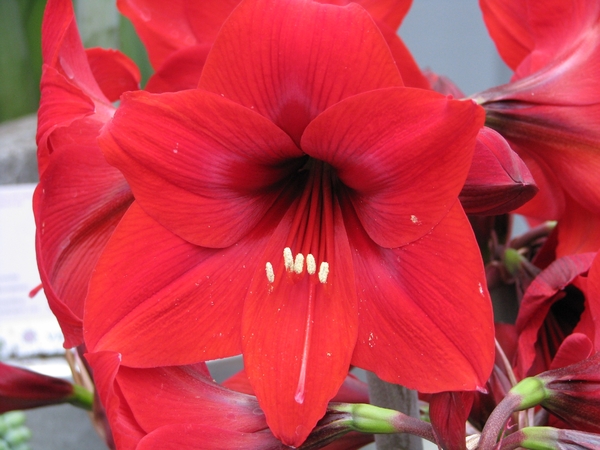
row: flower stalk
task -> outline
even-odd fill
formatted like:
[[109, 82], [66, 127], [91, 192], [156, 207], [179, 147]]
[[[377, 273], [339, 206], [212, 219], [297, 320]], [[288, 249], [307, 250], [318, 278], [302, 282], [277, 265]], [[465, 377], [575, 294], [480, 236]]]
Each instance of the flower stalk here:
[[558, 449], [573, 450], [597, 449], [600, 444], [600, 435], [574, 430], [559, 429], [551, 427], [526, 427], [514, 433], [502, 440], [500, 450], [512, 450], [520, 448], [535, 450], [554, 450]]

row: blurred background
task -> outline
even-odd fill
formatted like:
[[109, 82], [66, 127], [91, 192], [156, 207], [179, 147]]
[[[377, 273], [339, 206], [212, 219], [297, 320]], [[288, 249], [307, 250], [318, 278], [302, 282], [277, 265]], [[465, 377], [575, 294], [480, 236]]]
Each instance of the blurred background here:
[[[37, 178], [35, 155], [35, 112], [38, 106], [41, 65], [40, 32], [45, 0], [0, 0], [0, 359], [57, 376], [69, 376], [68, 368], [58, 357], [62, 344], [60, 332], [41, 295], [30, 300], [27, 293], [39, 283], [35, 262], [33, 216], [31, 212], [31, 197]], [[399, 33], [421, 67], [449, 77], [468, 95], [507, 82], [511, 73], [498, 56], [493, 43], [487, 34], [476, 0], [414, 0], [412, 8], [401, 27]], [[118, 48], [132, 58], [141, 70], [144, 84], [152, 72], [145, 50], [129, 21], [117, 12], [114, 0], [73, 0], [84, 47]], [[95, 434], [85, 414], [71, 406], [58, 406], [27, 412], [27, 423], [33, 434], [30, 444], [34, 450], [100, 450], [105, 448]], [[234, 372], [240, 364], [229, 361], [221, 365], [215, 376], [220, 379]]]

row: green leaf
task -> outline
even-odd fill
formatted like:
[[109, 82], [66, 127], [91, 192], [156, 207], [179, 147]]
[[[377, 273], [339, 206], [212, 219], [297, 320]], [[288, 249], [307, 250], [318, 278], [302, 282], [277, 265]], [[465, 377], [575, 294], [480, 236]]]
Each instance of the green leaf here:
[[0, 121], [20, 116], [35, 111], [39, 100], [39, 81], [36, 77], [29, 51], [29, 47], [24, 24], [23, 15], [27, 2], [12, 0], [1, 0], [0, 5], [0, 81]]

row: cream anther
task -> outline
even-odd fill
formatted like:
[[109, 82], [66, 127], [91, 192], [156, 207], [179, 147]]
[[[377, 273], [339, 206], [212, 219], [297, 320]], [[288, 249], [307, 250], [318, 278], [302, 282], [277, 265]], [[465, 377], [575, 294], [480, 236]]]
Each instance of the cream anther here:
[[285, 267], [287, 271], [289, 271], [293, 270], [294, 266], [294, 260], [292, 252], [290, 248], [286, 247], [283, 252], [284, 262]]
[[324, 284], [327, 282], [327, 278], [329, 273], [329, 264], [326, 262], [322, 262], [320, 265], [318, 276], [320, 282]]
[[272, 283], [274, 282], [275, 278], [273, 267], [271, 263], [267, 261], [265, 269], [266, 271], [266, 275], [269, 282]]
[[316, 272], [316, 263], [315, 259], [313, 255], [309, 253], [306, 257], [307, 271], [310, 275], [314, 275]]
[[295, 258], [294, 265], [293, 269], [296, 274], [300, 274], [303, 272], [304, 264], [304, 256], [302, 253], [298, 253]]

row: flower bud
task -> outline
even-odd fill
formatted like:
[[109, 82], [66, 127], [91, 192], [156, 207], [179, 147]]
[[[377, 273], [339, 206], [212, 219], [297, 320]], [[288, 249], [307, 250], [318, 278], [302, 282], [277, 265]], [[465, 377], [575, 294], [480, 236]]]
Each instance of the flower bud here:
[[24, 369], [0, 363], [0, 413], [15, 410], [32, 408], [63, 403], [70, 403], [91, 410], [92, 394], [80, 386], [74, 385], [64, 380], [37, 373]]

